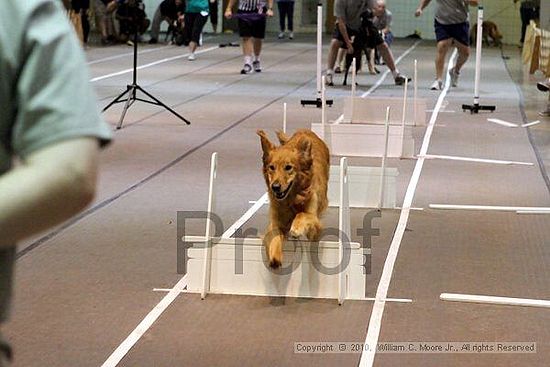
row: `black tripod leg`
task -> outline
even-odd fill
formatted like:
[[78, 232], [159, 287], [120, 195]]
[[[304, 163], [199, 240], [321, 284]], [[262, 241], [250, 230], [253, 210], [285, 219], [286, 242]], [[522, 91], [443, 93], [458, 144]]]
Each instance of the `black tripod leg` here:
[[142, 88], [138, 85], [136, 85], [136, 88], [142, 92], [154, 101], [159, 105], [163, 107], [176, 116], [186, 123], [188, 125], [192, 124], [188, 120], [183, 117], [171, 108], [149, 93]]
[[136, 90], [136, 86], [132, 86], [127, 90], [128, 94], [128, 96], [124, 106], [123, 109], [121, 116], [118, 123], [116, 127], [116, 130], [121, 129], [125, 115], [130, 105], [130, 101], [135, 99]]
[[122, 97], [131, 90], [131, 87], [129, 86], [126, 87], [128, 88], [113, 100], [105, 107], [103, 108], [102, 112], [104, 112], [108, 109], [113, 105], [117, 103], [121, 102]]

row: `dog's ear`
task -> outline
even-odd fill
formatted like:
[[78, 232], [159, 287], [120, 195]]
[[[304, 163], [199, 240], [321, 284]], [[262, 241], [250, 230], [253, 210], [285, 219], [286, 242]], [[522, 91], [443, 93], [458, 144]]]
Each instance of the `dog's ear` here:
[[310, 160], [311, 158], [311, 149], [312, 145], [310, 140], [308, 139], [302, 139], [299, 144], [298, 147], [300, 152], [302, 156], [305, 160]]
[[287, 143], [289, 139], [289, 138], [283, 131], [279, 130], [276, 133], [279, 141], [281, 145], [283, 145]]
[[264, 162], [266, 161], [269, 154], [274, 148], [274, 145], [272, 144], [268, 138], [266, 133], [262, 130], [258, 130], [256, 135], [260, 136], [261, 144], [263, 152], [263, 158]]

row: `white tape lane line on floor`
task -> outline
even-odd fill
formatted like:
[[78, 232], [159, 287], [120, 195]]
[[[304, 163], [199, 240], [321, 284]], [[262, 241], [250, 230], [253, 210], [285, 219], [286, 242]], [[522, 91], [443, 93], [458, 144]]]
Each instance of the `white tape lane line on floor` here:
[[[425, 133], [418, 160], [417, 161], [406, 192], [402, 210], [400, 214], [398, 225], [394, 233], [377, 290], [375, 300], [370, 318], [366, 337], [365, 344], [369, 346], [368, 351], [363, 350], [360, 361], [359, 367], [373, 367], [375, 355], [380, 332], [385, 303], [395, 263], [408, 221], [412, 203], [422, 170], [425, 159], [429, 146], [431, 137], [438, 115], [440, 109], [450, 87], [450, 79], [447, 75], [444, 88], [441, 92], [427, 127]], [[457, 53], [455, 48], [449, 62], [448, 71], [452, 68], [456, 59]]]
[[[141, 70], [147, 68], [160, 64], [184, 58], [189, 56], [189, 52], [184, 54], [180, 55], [163, 59], [157, 61], [142, 65], [137, 67], [137, 70]], [[133, 68], [129, 68], [121, 71], [108, 74], [90, 79], [90, 82], [94, 82], [129, 73], [133, 72]], [[203, 49], [194, 53], [199, 54], [205, 53], [219, 48], [219, 46], [215, 46]]]
[[[130, 52], [114, 55], [91, 61], [90, 61], [86, 64], [91, 65], [92, 65], [117, 59], [122, 58], [133, 55], [133, 51], [131, 52]], [[138, 55], [146, 54], [159, 51], [160, 50], [165, 49], [171, 47], [169, 46], [164, 46], [162, 47], [158, 47], [150, 49], [139, 51], [138, 50]]]
[[457, 161], [479, 163], [493, 164], [506, 165], [515, 165], [530, 166], [534, 166], [534, 163], [515, 161], [500, 160], [479, 158], [465, 157], [454, 156], [444, 155], [434, 155], [428, 154], [423, 156], [423, 158], [428, 159], [433, 159]]
[[[184, 275], [173, 288], [168, 290], [168, 293], [153, 309], [122, 343], [109, 357], [100, 367], [115, 367], [133, 347], [137, 342], [176, 298], [179, 294], [183, 293], [187, 285], [187, 275]], [[227, 230], [223, 233], [222, 237], [230, 237], [266, 203], [268, 199], [267, 192], [262, 196]]]
[[[382, 83], [390, 72], [390, 71], [387, 67], [386, 70], [379, 78], [375, 84], [360, 96], [361, 98], [365, 98], [378, 88]], [[395, 60], [395, 65], [397, 66], [401, 60], [405, 57], [416, 48], [421, 41], [417, 41], [410, 47], [401, 55]], [[344, 118], [343, 114], [336, 119], [334, 123], [338, 124], [342, 122]]]
[[181, 293], [183, 289], [187, 286], [187, 275], [184, 275], [178, 282], [149, 313], [140, 323], [109, 357], [102, 365], [101, 367], [113, 367], [118, 365], [118, 364], [128, 352], [137, 342], [160, 316]]

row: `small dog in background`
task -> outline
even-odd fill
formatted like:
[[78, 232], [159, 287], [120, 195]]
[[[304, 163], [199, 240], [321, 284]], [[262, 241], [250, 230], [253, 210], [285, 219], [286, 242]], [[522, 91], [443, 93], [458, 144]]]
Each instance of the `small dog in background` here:
[[[491, 46], [490, 39], [492, 40], [492, 45], [496, 47], [502, 47], [502, 41], [503, 36], [499, 31], [497, 26], [495, 22], [489, 21], [484, 21], [482, 25], [482, 37], [484, 45]], [[477, 35], [477, 23], [475, 23], [471, 29], [470, 36], [470, 44], [475, 46]]]
[[328, 207], [327, 189], [329, 177], [330, 157], [328, 147], [316, 134], [309, 130], [302, 129], [295, 132], [290, 138], [282, 132], [277, 132], [277, 136], [281, 146], [275, 146], [268, 138], [266, 133], [261, 129], [256, 132], [260, 136], [263, 153], [263, 173], [270, 201], [270, 221], [263, 240], [271, 268], [278, 268], [282, 265], [283, 247], [287, 235], [293, 238], [306, 237], [310, 241], [319, 241], [322, 229], [319, 217]]

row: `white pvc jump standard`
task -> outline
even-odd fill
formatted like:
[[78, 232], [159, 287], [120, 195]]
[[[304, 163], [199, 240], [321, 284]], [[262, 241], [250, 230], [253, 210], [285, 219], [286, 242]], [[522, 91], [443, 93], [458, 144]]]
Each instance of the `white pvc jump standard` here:
[[[202, 300], [209, 293], [263, 296], [280, 296], [314, 298], [328, 298], [337, 299], [340, 305], [347, 299], [365, 300], [366, 280], [363, 263], [365, 255], [370, 254], [370, 249], [363, 249], [359, 243], [350, 241], [351, 235], [348, 180], [347, 171], [347, 160], [344, 156], [340, 162], [340, 191], [339, 230], [338, 241], [327, 241], [313, 242], [298, 240], [286, 240], [282, 267], [291, 266], [294, 270], [291, 274], [285, 274], [278, 270], [269, 269], [265, 260], [265, 250], [261, 238], [212, 237], [211, 228], [207, 221], [206, 236], [185, 236], [181, 239], [187, 243], [194, 243], [193, 247], [189, 248], [188, 279], [188, 292], [201, 294]], [[213, 153], [211, 163], [208, 211], [214, 210], [217, 154]], [[299, 247], [301, 251], [300, 258], [303, 253], [316, 254], [319, 264], [304, 258], [297, 261], [292, 260]], [[236, 268], [237, 246], [240, 246], [241, 265], [239, 275]], [[325, 268], [330, 272], [320, 272], [318, 268]], [[288, 247], [294, 247], [291, 252]]]

